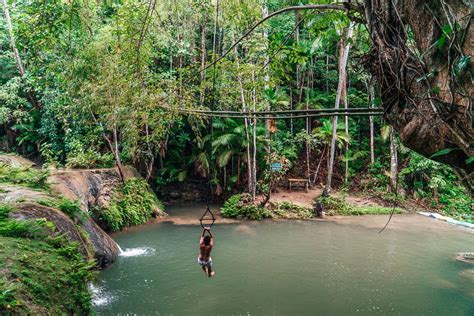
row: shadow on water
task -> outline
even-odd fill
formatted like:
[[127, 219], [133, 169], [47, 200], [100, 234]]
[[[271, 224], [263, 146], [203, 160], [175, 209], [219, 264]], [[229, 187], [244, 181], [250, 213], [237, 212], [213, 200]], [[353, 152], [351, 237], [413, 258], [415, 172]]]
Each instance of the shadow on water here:
[[196, 262], [200, 230], [198, 226], [180, 226], [164, 223], [146, 226], [132, 232], [116, 235], [115, 239], [124, 248], [124, 252], [116, 264], [102, 272], [93, 288], [97, 313], [104, 315], [129, 314], [166, 315], [361, 315], [369, 314], [410, 315], [474, 315], [474, 282], [462, 274], [470, 266], [453, 260], [453, 254], [473, 245], [474, 235], [453, 229], [448, 229], [439, 234], [434, 230], [415, 225], [412, 231], [408, 219], [402, 229], [389, 229], [382, 234], [377, 234], [378, 228], [350, 223], [343, 225], [331, 222], [247, 222], [239, 224], [219, 225], [215, 227], [216, 244], [212, 254], [217, 274], [215, 278], [206, 278]]

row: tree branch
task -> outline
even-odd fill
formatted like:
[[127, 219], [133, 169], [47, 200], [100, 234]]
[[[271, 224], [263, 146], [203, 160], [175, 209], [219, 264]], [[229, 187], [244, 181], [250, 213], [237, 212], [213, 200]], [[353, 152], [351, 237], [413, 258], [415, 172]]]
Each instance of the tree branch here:
[[290, 11], [305, 10], [338, 10], [348, 12], [351, 6], [346, 3], [346, 5], [342, 5], [330, 4], [326, 5], [318, 4], [312, 5], [290, 6], [274, 12], [268, 15], [264, 18], [259, 21], [227, 49], [221, 56], [211, 63], [204, 67], [201, 71], [202, 72], [221, 61], [224, 57], [228, 55], [241, 41], [249, 35], [260, 25], [269, 19], [280, 14]]

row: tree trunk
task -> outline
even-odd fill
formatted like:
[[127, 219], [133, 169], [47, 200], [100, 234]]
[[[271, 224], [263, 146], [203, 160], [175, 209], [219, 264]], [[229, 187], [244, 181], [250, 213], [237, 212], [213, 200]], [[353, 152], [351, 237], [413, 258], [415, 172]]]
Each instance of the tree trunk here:
[[[374, 165], [375, 161], [374, 146], [374, 118], [373, 116], [369, 116], [370, 137], [370, 161], [371, 165]], [[375, 89], [373, 79], [371, 78], [368, 84], [369, 104], [370, 109], [375, 108], [375, 103], [374, 105], [375, 99]]]
[[[300, 14], [297, 10], [295, 13], [296, 20], [295, 18], [295, 22], [296, 26], [295, 35], [295, 39], [297, 44], [299, 44], [300, 40], [300, 28], [299, 24], [300, 20]], [[298, 97], [299, 95], [298, 102], [301, 102], [301, 94], [299, 94], [300, 88], [300, 76], [301, 78], [300, 71], [300, 66], [298, 63], [296, 66], [296, 89], [298, 92]]]
[[[252, 120], [252, 124], [253, 128], [252, 133], [253, 138], [252, 139], [252, 147], [253, 151], [252, 160], [252, 189], [251, 194], [254, 201], [256, 196], [257, 177], [256, 173], [257, 173], [256, 163], [257, 157], [257, 147], [256, 138], [257, 130], [256, 132], [257, 124], [257, 120], [255, 116], [254, 116]], [[254, 87], [253, 92], [253, 112], [256, 112], [256, 90]], [[252, 76], [253, 78], [253, 82], [255, 82], [255, 75], [253, 72]]]
[[[251, 151], [251, 141], [249, 128], [250, 122], [250, 118], [244, 118], [245, 133], [246, 141], [246, 148], [247, 170], [247, 180], [248, 192], [253, 196], [252, 191], [253, 193], [253, 165]], [[243, 112], [247, 112], [248, 110], [245, 98], [245, 91], [243, 85], [242, 79], [240, 74], [238, 72], [237, 77], [239, 83], [241, 100]], [[237, 71], [239, 71], [240, 65], [238, 54], [237, 45], [234, 49], [236, 56]], [[253, 142], [253, 136], [252, 139]]]
[[324, 146], [323, 151], [322, 150], [321, 155], [316, 169], [313, 181], [313, 184], [315, 184], [318, 176], [319, 174], [320, 167], [326, 153], [326, 146]]
[[[25, 74], [25, 70], [18, 50], [16, 46], [16, 43], [12, 25], [10, 16], [8, 6], [7, 0], [2, 0], [3, 10], [5, 17], [6, 22], [7, 30], [9, 34], [10, 44], [19, 73], [23, 77]], [[34, 92], [29, 88], [26, 92], [27, 97], [30, 102], [35, 108], [40, 109], [41, 107], [38, 101], [35, 96]]]
[[[349, 154], [349, 144], [347, 141], [345, 144], [345, 153], [346, 157], [345, 162], [345, 175], [344, 180], [347, 185], [349, 174], [349, 160], [347, 159]], [[347, 78], [348, 76], [346, 75], [345, 81], [343, 84], [342, 94], [342, 98], [345, 110], [346, 109], [348, 109], [347, 87]], [[349, 118], [350, 117], [346, 116], [344, 117], [345, 133], [348, 137], [349, 135]]]
[[398, 158], [397, 147], [394, 128], [391, 125], [390, 130], [390, 155], [391, 159], [390, 168], [390, 186], [391, 192], [395, 192], [394, 193], [398, 192]]
[[[206, 45], [206, 23], [207, 19], [204, 19], [201, 32], [201, 70], [202, 68], [203, 70], [206, 65], [207, 52]], [[204, 105], [205, 95], [205, 85], [201, 88], [200, 95], [200, 103], [202, 107]], [[201, 72], [201, 83], [202, 85], [206, 78], [206, 71], [204, 70], [202, 71]]]
[[[353, 22], [351, 22], [347, 31], [346, 36], [342, 37], [340, 42], [339, 59], [339, 76], [337, 92], [335, 103], [335, 108], [338, 109], [340, 105], [342, 94], [344, 90], [346, 79], [346, 69], [350, 47], [351, 46], [349, 42], [345, 43], [345, 38], [350, 39], [352, 36], [353, 26]], [[337, 125], [338, 117], [334, 115], [333, 120], [333, 127], [329, 153], [327, 182], [324, 191], [324, 195], [329, 195], [331, 191], [332, 180], [334, 165], [336, 147]]]
[[[307, 139], [305, 143], [306, 155], [306, 175], [305, 175], [309, 182], [310, 180], [311, 182], [310, 175], [310, 145], [308, 140]], [[308, 136], [308, 138], [311, 132], [310, 122], [310, 118], [306, 116], [306, 132]], [[309, 108], [309, 88], [307, 85], [306, 94], [306, 110], [310, 109]], [[309, 79], [308, 82], [309, 84]]]
[[25, 73], [25, 72], [22, 61], [19, 54], [16, 44], [13, 30], [10, 16], [8, 7], [7, 0], [2, 0], [3, 6], [3, 11], [5, 16], [6, 24], [10, 39], [10, 43], [14, 56], [17, 66], [19, 72], [22, 77]]
[[114, 152], [116, 163], [120, 177], [123, 183], [125, 181], [124, 176], [123, 170], [123, 166], [121, 160], [118, 142], [118, 132], [116, 126], [114, 126], [113, 132]]

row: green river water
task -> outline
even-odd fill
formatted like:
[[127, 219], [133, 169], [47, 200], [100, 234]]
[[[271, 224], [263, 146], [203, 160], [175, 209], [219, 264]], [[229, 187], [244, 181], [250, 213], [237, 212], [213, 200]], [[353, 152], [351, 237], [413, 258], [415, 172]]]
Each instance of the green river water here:
[[473, 266], [453, 260], [454, 253], [474, 250], [474, 234], [452, 227], [447, 227], [441, 231], [418, 225], [412, 227], [409, 219], [395, 229], [390, 226], [382, 234], [378, 234], [379, 227], [369, 227], [355, 223], [343, 224], [332, 222], [300, 221], [269, 221], [238, 224], [216, 225], [214, 229], [216, 243], [212, 254], [216, 276], [208, 279], [196, 262], [200, 227], [188, 225], [179, 226], [168, 223], [153, 224], [113, 236], [125, 251], [113, 266], [101, 272], [93, 286], [95, 310], [100, 315], [365, 315], [369, 314], [392, 315], [474, 315], [474, 282], [462, 273]]

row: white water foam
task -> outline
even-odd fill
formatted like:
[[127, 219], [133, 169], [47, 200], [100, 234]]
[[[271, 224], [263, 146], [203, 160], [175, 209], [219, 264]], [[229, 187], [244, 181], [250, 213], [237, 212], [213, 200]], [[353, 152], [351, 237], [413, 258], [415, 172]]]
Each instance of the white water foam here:
[[114, 299], [114, 296], [110, 294], [104, 292], [102, 288], [97, 286], [92, 283], [89, 283], [89, 289], [92, 294], [92, 302], [93, 306], [101, 306], [110, 304]]
[[148, 247], [138, 247], [134, 248], [127, 248], [120, 253], [119, 256], [124, 257], [130, 257], [145, 256], [149, 256], [154, 254], [155, 253], [155, 249]]

